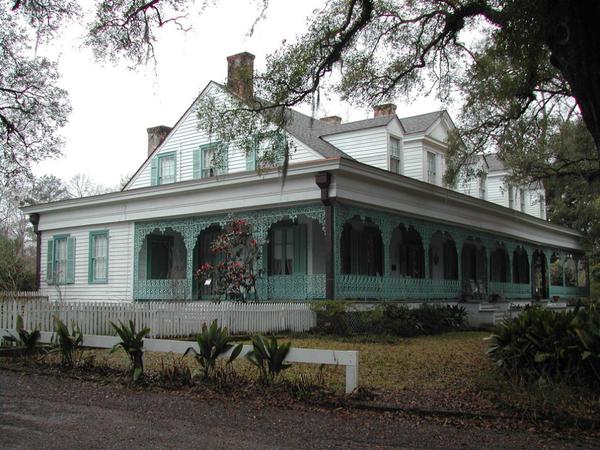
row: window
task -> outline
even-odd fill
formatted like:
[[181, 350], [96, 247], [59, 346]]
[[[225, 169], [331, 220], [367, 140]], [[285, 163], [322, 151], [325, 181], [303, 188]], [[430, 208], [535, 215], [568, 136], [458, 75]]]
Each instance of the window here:
[[520, 189], [520, 210], [521, 212], [525, 212], [525, 193], [524, 189]]
[[220, 142], [216, 142], [200, 146], [193, 152], [193, 176], [195, 179], [200, 178], [207, 178], [214, 177], [218, 175], [226, 174], [228, 170], [228, 146]]
[[48, 240], [47, 247], [47, 266], [46, 277], [48, 284], [69, 284], [74, 282], [75, 246], [75, 239], [67, 235], [57, 235]]
[[270, 258], [268, 265], [270, 275], [282, 275], [301, 274], [306, 273], [306, 237], [307, 229], [305, 224], [293, 224], [289, 222], [273, 226], [269, 233], [269, 254]]
[[486, 195], [487, 175], [484, 173], [480, 175], [479, 180], [479, 198], [482, 199], [486, 200]]
[[545, 199], [544, 195], [540, 195], [539, 198], [539, 217], [543, 219], [545, 218]]
[[248, 154], [246, 158], [246, 169], [250, 170], [274, 168], [283, 165], [285, 154], [285, 150], [287, 147], [287, 139], [285, 135], [276, 131], [272, 131], [258, 134], [254, 138], [254, 148]]
[[509, 186], [508, 189], [508, 200], [509, 208], [514, 209], [514, 197], [515, 195], [513, 186]]
[[159, 185], [173, 183], [176, 181], [176, 156], [175, 152], [166, 153], [160, 154], [152, 160], [151, 167], [151, 181], [152, 185]]
[[436, 184], [437, 178], [437, 167], [436, 154], [431, 152], [427, 152], [427, 180], [429, 183]]
[[89, 235], [89, 249], [88, 272], [88, 283], [108, 283], [108, 230], [102, 230], [100, 231], [91, 231]]
[[401, 173], [401, 168], [400, 164], [401, 156], [401, 144], [399, 139], [392, 137], [390, 139], [390, 157], [389, 170], [394, 173]]

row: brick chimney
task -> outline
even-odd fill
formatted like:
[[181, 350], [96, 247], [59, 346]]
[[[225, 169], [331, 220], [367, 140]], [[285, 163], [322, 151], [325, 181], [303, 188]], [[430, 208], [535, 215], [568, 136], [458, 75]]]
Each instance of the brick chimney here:
[[374, 117], [386, 116], [393, 115], [396, 113], [396, 105], [391, 103], [389, 103], [385, 104], [377, 105], [373, 107]]
[[342, 120], [342, 118], [338, 116], [333, 115], [333, 116], [322, 117], [320, 120], [331, 124], [337, 125], [341, 124]]
[[150, 156], [154, 151], [164, 140], [173, 128], [162, 125], [154, 127], [147, 128], [148, 140], [148, 156]]
[[253, 93], [254, 61], [255, 57], [253, 54], [246, 52], [236, 54], [227, 57], [228, 66], [227, 83], [227, 87], [236, 94], [244, 99], [252, 99]]

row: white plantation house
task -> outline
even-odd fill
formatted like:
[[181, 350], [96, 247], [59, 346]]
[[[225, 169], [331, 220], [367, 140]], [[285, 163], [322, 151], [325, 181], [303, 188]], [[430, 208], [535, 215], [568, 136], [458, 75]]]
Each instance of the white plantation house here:
[[[454, 124], [445, 110], [406, 118], [397, 117], [394, 104], [375, 106], [372, 118], [346, 124], [337, 116], [313, 119], [293, 110], [283, 136], [268, 135], [267, 139], [286, 139], [294, 147], [285, 184], [278, 169], [255, 170], [261, 146], [248, 156], [232, 143], [218, 142], [198, 128], [198, 100], [210, 95], [247, 97], [252, 95], [252, 79], [241, 75], [252, 72], [254, 55], [243, 53], [229, 57], [227, 87], [211, 81], [172, 128], [163, 126], [148, 129], [148, 157], [121, 192], [25, 207], [38, 234], [38, 271], [40, 291], [52, 299], [93, 300], [211, 299], [210, 287], [200, 286], [193, 275], [199, 265], [215, 259], [209, 248], [211, 241], [232, 215], [249, 221], [258, 240], [264, 243], [260, 265], [263, 271], [256, 290], [258, 300], [351, 299], [426, 300], [430, 299], [485, 298], [495, 293], [509, 299], [553, 296], [572, 297], [587, 294], [587, 271], [579, 232], [546, 221], [541, 193], [502, 186], [506, 169], [492, 156], [483, 161], [488, 169], [486, 184], [459, 192], [443, 187], [447, 134]], [[215, 152], [225, 156], [224, 164], [215, 166]], [[531, 203], [536, 194], [540, 203]]]

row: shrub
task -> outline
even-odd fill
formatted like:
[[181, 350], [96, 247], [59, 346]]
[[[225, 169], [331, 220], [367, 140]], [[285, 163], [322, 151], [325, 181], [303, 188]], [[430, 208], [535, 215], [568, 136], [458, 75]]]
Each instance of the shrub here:
[[312, 308], [316, 313], [317, 317], [317, 329], [326, 334], [332, 334], [340, 336], [348, 336], [351, 332], [346, 305], [344, 302], [336, 301], [322, 301], [313, 303]]
[[272, 383], [279, 375], [282, 371], [292, 366], [283, 362], [291, 349], [291, 342], [279, 345], [277, 340], [273, 335], [268, 340], [260, 335], [255, 335], [252, 339], [253, 350], [246, 355], [247, 360], [259, 369], [260, 377], [261, 381], [267, 384]]
[[587, 384], [597, 389], [600, 378], [600, 312], [594, 304], [568, 312], [558, 312], [536, 307], [526, 308], [520, 316], [505, 321], [496, 328], [494, 333], [490, 338], [488, 353], [502, 373], [521, 382], [547, 381], [564, 382], [570, 384]]
[[202, 331], [196, 340], [200, 351], [197, 351], [191, 347], [186, 350], [185, 354], [193, 353], [195, 358], [203, 369], [203, 374], [205, 379], [214, 373], [217, 359], [222, 355], [226, 353], [233, 348], [233, 350], [226, 364], [228, 364], [235, 360], [239, 355], [243, 347], [243, 343], [234, 347], [231, 336], [229, 334], [227, 327], [219, 327], [216, 318], [208, 328], [205, 322], [202, 326]]
[[40, 331], [36, 329], [29, 331], [25, 330], [23, 324], [23, 319], [21, 315], [17, 315], [16, 328], [18, 336], [4, 336], [4, 341], [14, 343], [23, 351], [23, 355], [28, 357], [36, 353], [39, 349], [38, 343], [41, 336]]
[[73, 356], [80, 348], [83, 341], [83, 335], [78, 327], [73, 323], [71, 327], [72, 331], [70, 332], [66, 324], [61, 321], [58, 317], [54, 317], [54, 325], [55, 335], [53, 338], [57, 346], [53, 351], [59, 351], [61, 355], [61, 364], [65, 367], [71, 368], [74, 364]]
[[134, 382], [138, 381], [143, 374], [144, 367], [143, 364], [143, 339], [150, 333], [150, 329], [146, 327], [139, 331], [136, 331], [136, 326], [134, 321], [130, 320], [128, 326], [119, 321], [119, 326], [112, 322], [110, 322], [113, 327], [121, 339], [121, 342], [115, 344], [111, 350], [111, 354], [121, 348], [126, 352], [130, 359], [131, 365], [131, 374]]
[[436, 334], [454, 330], [465, 329], [467, 313], [463, 307], [456, 305], [430, 305], [424, 304], [417, 308], [413, 309], [399, 303], [382, 303], [369, 310], [361, 311], [348, 311], [345, 303], [337, 301], [316, 302], [313, 307], [317, 314], [317, 329], [323, 333], [347, 336], [353, 333], [359, 333], [411, 337], [426, 334]]

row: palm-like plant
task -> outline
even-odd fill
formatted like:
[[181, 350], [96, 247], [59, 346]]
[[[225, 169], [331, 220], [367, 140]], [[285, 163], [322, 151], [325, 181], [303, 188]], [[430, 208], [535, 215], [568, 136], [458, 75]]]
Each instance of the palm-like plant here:
[[23, 319], [21, 315], [17, 315], [16, 328], [18, 337], [10, 335], [4, 337], [4, 341], [15, 343], [18, 347], [22, 349], [24, 355], [30, 356], [39, 350], [38, 343], [41, 335], [39, 330], [35, 329], [30, 332], [24, 329], [23, 323]]
[[291, 342], [279, 345], [277, 339], [273, 336], [268, 340], [260, 335], [255, 335], [252, 339], [253, 350], [246, 355], [247, 360], [259, 369], [261, 381], [269, 384], [273, 382], [283, 370], [292, 366], [283, 362], [291, 349]]
[[53, 351], [60, 351], [61, 355], [61, 362], [63, 366], [71, 368], [74, 364], [73, 355], [80, 349], [83, 342], [83, 335], [79, 327], [73, 323], [71, 327], [73, 332], [70, 332], [66, 324], [57, 317], [54, 317], [54, 323], [55, 335], [53, 339], [57, 346]]
[[222, 355], [233, 349], [227, 363], [228, 364], [235, 360], [239, 355], [244, 345], [240, 344], [234, 347], [233, 340], [228, 331], [227, 327], [219, 327], [216, 320], [214, 320], [208, 328], [205, 322], [202, 326], [202, 331], [196, 340], [200, 351], [197, 351], [191, 347], [186, 350], [185, 355], [189, 353], [193, 353], [195, 358], [203, 369], [204, 378], [208, 378], [214, 372], [217, 359]]
[[150, 333], [150, 329], [146, 327], [139, 331], [136, 331], [136, 326], [134, 321], [130, 320], [128, 324], [123, 324], [120, 320], [118, 325], [112, 322], [110, 322], [113, 327], [121, 339], [121, 342], [115, 344], [111, 350], [111, 354], [121, 348], [126, 352], [130, 359], [131, 365], [131, 374], [134, 382], [138, 381], [143, 374], [144, 367], [143, 364], [143, 339]]

